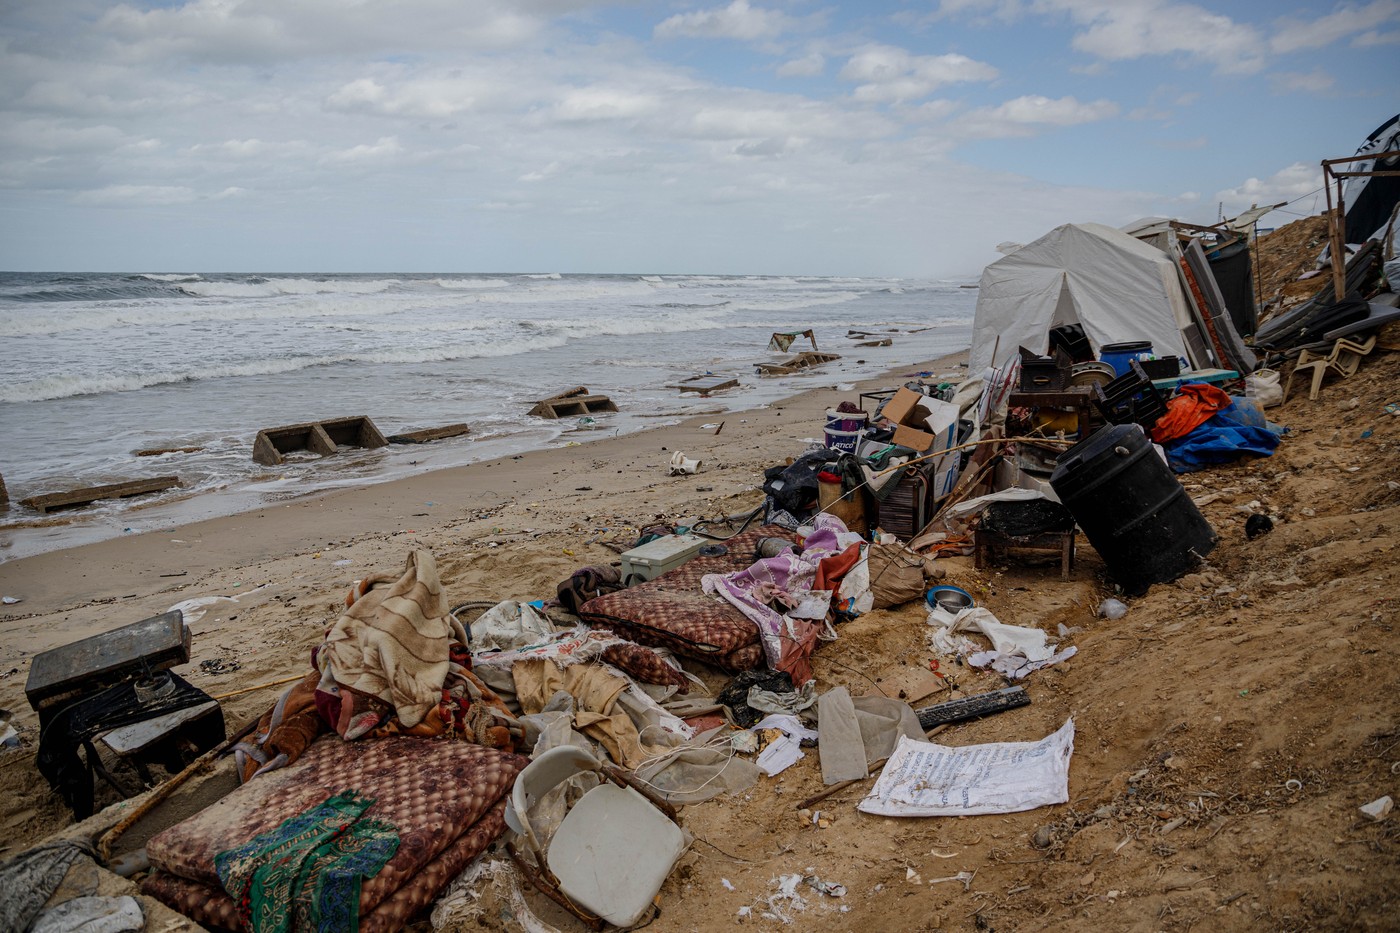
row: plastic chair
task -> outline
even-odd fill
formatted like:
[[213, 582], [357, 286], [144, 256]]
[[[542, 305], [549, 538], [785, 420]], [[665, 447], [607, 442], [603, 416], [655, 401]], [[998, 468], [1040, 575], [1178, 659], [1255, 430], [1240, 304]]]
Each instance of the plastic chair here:
[[1336, 372], [1343, 378], [1353, 375], [1359, 367], [1362, 357], [1369, 355], [1375, 347], [1377, 338], [1373, 332], [1364, 342], [1358, 343], [1346, 338], [1337, 339], [1327, 355], [1319, 355], [1306, 348], [1300, 351], [1299, 356], [1284, 386], [1283, 401], [1287, 400], [1294, 377], [1303, 371], [1311, 372], [1310, 400], [1317, 400], [1323, 379], [1329, 371]]
[[[675, 811], [667, 802], [631, 782], [622, 770], [600, 762], [587, 750], [566, 744], [546, 751], [518, 774], [506, 812], [506, 822], [516, 832], [544, 871], [536, 872], [512, 849], [513, 860], [542, 891], [596, 929], [601, 929], [600, 920], [625, 928], [639, 922], [689, 842], [675, 821]], [[535, 803], [549, 791], [575, 775], [591, 770], [610, 780], [589, 790], [565, 815], [544, 854], [528, 815]]]

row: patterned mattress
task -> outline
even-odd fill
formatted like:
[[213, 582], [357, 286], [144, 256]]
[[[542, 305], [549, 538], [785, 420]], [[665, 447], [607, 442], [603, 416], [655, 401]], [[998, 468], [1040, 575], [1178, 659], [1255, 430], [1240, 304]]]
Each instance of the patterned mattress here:
[[346, 743], [334, 735], [321, 738], [294, 764], [258, 777], [201, 812], [153, 837], [146, 847], [154, 871], [142, 889], [200, 923], [224, 929], [240, 929], [232, 899], [223, 891], [213, 864], [216, 854], [242, 843], [348, 787], [377, 800], [366, 814], [394, 825], [401, 841], [396, 853], [376, 876], [363, 882], [360, 900], [361, 931], [394, 931], [431, 902], [470, 859], [492, 842], [504, 829], [504, 798], [527, 758], [463, 742], [402, 736]]
[[703, 594], [699, 580], [706, 574], [725, 574], [746, 569], [754, 563], [756, 543], [763, 537], [777, 537], [797, 543], [797, 535], [780, 527], [767, 525], [743, 533], [724, 542], [729, 553], [714, 557], [698, 557], [649, 581], [592, 599], [579, 608], [580, 617], [594, 627], [605, 627], [639, 644], [669, 648], [679, 655], [698, 660], [735, 673], [760, 666], [765, 658], [756, 625], [729, 602]]

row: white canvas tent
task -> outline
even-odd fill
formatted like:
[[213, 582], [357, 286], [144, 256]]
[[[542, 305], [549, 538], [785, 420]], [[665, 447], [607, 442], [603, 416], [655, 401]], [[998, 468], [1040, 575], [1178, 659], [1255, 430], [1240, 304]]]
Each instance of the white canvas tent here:
[[1148, 339], [1157, 356], [1188, 356], [1181, 330], [1192, 322], [1175, 263], [1160, 250], [1112, 227], [1096, 224], [1066, 224], [987, 266], [981, 278], [973, 328], [970, 374], [978, 375], [991, 365], [1002, 365], [1017, 354], [1019, 345], [1042, 355], [1049, 350], [1049, 330], [1058, 325], [1080, 323], [1096, 354], [1105, 344]]

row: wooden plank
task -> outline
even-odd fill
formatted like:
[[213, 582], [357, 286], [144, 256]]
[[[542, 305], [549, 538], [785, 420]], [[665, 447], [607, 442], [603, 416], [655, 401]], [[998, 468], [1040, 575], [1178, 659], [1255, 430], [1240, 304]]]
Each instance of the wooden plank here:
[[880, 339], [872, 340], [861, 342], [856, 344], [857, 347], [887, 347], [892, 345], [892, 339], [887, 337]]
[[120, 483], [81, 488], [62, 492], [43, 494], [22, 500], [21, 504], [42, 513], [64, 508], [75, 507], [106, 499], [123, 498], [157, 492], [182, 485], [178, 476], [166, 476]]
[[458, 423], [435, 428], [428, 428], [391, 435], [387, 439], [392, 444], [419, 444], [468, 434], [470, 430], [469, 425], [462, 423]]
[[187, 447], [175, 447], [153, 448], [138, 450], [134, 452], [134, 456], [143, 457], [158, 456], [169, 453], [189, 453], [198, 452], [206, 449], [201, 446], [189, 446]]
[[947, 682], [928, 668], [909, 665], [898, 665], [877, 675], [877, 682], [866, 686], [861, 695], [870, 696], [881, 696], [905, 701], [911, 705], [936, 693], [948, 689]]

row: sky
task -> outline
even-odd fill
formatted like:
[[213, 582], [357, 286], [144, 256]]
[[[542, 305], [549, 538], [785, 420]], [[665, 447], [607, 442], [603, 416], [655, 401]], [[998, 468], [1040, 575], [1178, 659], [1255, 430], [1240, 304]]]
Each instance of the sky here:
[[1118, 0], [637, 0], [204, 0], [112, 3], [99, 0], [0, 0], [0, 269], [15, 271], [240, 272], [536, 272], [780, 274], [938, 278], [976, 276], [1002, 242], [1026, 242], [1065, 222], [1125, 223], [1152, 214], [1206, 224], [1258, 204], [1293, 202], [1263, 221], [1273, 227], [1322, 210], [1320, 160], [1352, 155], [1368, 134], [1400, 109], [1400, 0], [1359, 2]]

